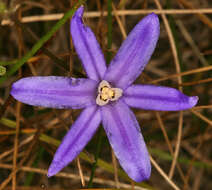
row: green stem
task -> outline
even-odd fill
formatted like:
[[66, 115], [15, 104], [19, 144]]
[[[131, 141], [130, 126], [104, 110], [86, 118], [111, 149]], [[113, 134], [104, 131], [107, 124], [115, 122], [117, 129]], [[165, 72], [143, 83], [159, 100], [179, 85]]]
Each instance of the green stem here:
[[74, 14], [76, 10], [80, 5], [86, 1], [87, 0], [79, 0], [76, 4], [71, 10], [64, 14], [63, 18], [62, 18], [53, 26], [51, 30], [44, 35], [32, 48], [27, 54], [17, 61], [17, 62], [6, 74], [6, 75], [0, 78], [0, 84], [6, 80], [7, 80], [8, 77], [12, 75], [26, 62], [33, 56], [34, 56], [37, 51], [49, 40], [56, 31], [58, 31], [61, 26]]
[[[42, 147], [41, 147], [38, 152], [36, 156], [36, 158], [33, 164], [32, 163], [32, 167], [37, 168], [39, 161], [42, 159], [44, 152], [45, 149]], [[30, 172], [26, 177], [24, 184], [24, 186], [30, 186], [33, 181], [33, 178], [35, 174], [34, 172]]]
[[5, 66], [14, 64], [18, 61], [16, 60], [12, 60], [10, 61], [0, 61], [0, 66]]
[[95, 158], [94, 158], [95, 160], [92, 167], [90, 178], [88, 184], [88, 186], [86, 187], [91, 188], [93, 187], [93, 180], [95, 172], [97, 166], [98, 160], [100, 153], [102, 145], [102, 135], [103, 129], [101, 126], [98, 138], [97, 149], [95, 154]]

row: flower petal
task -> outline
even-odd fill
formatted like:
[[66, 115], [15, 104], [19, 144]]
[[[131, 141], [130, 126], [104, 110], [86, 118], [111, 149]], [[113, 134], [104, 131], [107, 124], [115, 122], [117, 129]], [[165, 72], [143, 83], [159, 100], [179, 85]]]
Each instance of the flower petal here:
[[47, 176], [50, 177], [54, 175], [60, 171], [62, 169], [78, 155], [90, 140], [96, 131], [101, 121], [101, 117], [100, 112], [97, 106], [92, 106], [85, 108], [80, 115], [64, 138], [62, 142], [56, 152], [54, 156], [54, 158], [49, 168]]
[[149, 156], [144, 140], [140, 132], [140, 128], [138, 123], [133, 113], [125, 103], [120, 100], [114, 103], [101, 107], [101, 110], [103, 125], [109, 139], [110, 144], [114, 150], [115, 154], [119, 160], [120, 164], [126, 172], [131, 178], [137, 182], [139, 182], [149, 178], [151, 171], [151, 167], [150, 163]]
[[103, 53], [102, 53], [99, 45], [95, 37], [95, 36], [89, 27], [85, 26], [83, 22], [82, 21], [82, 17], [84, 9], [82, 5], [76, 12], [71, 21], [71, 29], [70, 27], [73, 42], [76, 50], [82, 62], [84, 68], [89, 78], [90, 78], [97, 81], [101, 80], [106, 70], [106, 66]]
[[64, 77], [49, 76], [47, 77], [31, 77], [23, 78], [19, 80], [12, 85], [11, 95], [16, 99], [22, 102], [27, 104], [46, 107], [59, 108], [82, 108], [90, 105], [95, 104], [96, 93], [97, 85], [96, 81], [89, 79], [79, 79]]
[[116, 86], [116, 87], [124, 89], [134, 82], [134, 81], [142, 71], [149, 60], [155, 48], [159, 35], [160, 26], [158, 16], [153, 13], [147, 16], [138, 23], [130, 33], [120, 48], [117, 54], [112, 61], [106, 73], [105, 72], [104, 80], [110, 82]]
[[132, 85], [125, 90], [124, 95], [124, 101], [130, 106], [143, 109], [150, 110], [170, 111], [174, 111], [187, 109], [191, 108], [197, 104], [198, 98], [199, 97], [195, 96], [190, 97], [185, 95], [176, 89], [167, 87], [150, 85]]

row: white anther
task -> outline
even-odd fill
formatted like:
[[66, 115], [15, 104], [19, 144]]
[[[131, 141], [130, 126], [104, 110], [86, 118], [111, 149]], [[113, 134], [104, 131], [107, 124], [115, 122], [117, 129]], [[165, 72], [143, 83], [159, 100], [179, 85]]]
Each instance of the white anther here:
[[98, 94], [96, 100], [97, 105], [102, 106], [106, 105], [109, 101], [115, 101], [119, 99], [122, 95], [123, 92], [122, 89], [118, 88], [111, 88], [110, 84], [106, 81], [104, 80], [99, 84], [98, 89]]

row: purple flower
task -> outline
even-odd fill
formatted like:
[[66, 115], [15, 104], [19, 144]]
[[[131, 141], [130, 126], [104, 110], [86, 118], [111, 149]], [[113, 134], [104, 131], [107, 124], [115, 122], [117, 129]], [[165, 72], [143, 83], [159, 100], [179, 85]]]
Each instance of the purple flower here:
[[145, 66], [148, 62], [155, 48], [159, 35], [159, 21], [157, 16], [153, 13], [148, 15], [136, 25], [122, 45], [117, 54], [111, 62], [107, 69], [103, 54], [97, 41], [91, 29], [83, 24], [82, 17], [84, 8], [81, 6], [76, 12], [71, 21], [71, 35], [77, 52], [81, 60], [88, 77], [87, 79], [82, 78], [78, 79], [63, 77], [50, 76], [46, 77], [32, 77], [24, 78], [14, 83], [12, 87], [11, 93], [13, 97], [22, 102], [32, 105], [56, 108], [73, 108], [78, 109], [84, 108], [80, 115], [64, 138], [56, 153], [48, 171], [48, 177], [53, 176], [61, 170], [79, 154], [93, 136], [101, 122], [102, 122], [110, 143], [122, 167], [131, 178], [138, 182], [142, 181], [150, 177], [151, 169], [149, 155], [143, 138], [140, 131], [140, 127], [136, 119], [134, 114], [129, 107], [133, 107], [150, 110], [168, 110], [172, 111], [188, 109], [196, 105], [198, 98], [197, 96], [189, 97], [177, 90], [172, 88], [152, 85], [134, 85], [132, 84], [141, 73]]

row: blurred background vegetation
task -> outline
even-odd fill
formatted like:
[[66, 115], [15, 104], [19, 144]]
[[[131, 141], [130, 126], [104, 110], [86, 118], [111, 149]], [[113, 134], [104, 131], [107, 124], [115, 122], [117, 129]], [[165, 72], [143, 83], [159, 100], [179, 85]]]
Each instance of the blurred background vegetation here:
[[[0, 190], [4, 189], [21, 190], [46, 189], [57, 190], [87, 188], [113, 188], [166, 190], [173, 189], [198, 190], [212, 190], [212, 117], [212, 84], [212, 1], [208, 0], [93, 0], [86, 1], [80, 0], [0, 0]], [[161, 112], [138, 110], [134, 110], [141, 127], [143, 135], [152, 158], [152, 175], [148, 181], [141, 183], [136, 183], [130, 180], [120, 167], [116, 160], [103, 130], [99, 130], [77, 159], [56, 176], [48, 179], [46, 173], [58, 145], [69, 128], [80, 112], [80, 110], [56, 110], [29, 106], [16, 101], [9, 95], [11, 84], [18, 79], [27, 76], [46, 76], [50, 75], [80, 77], [85, 76], [79, 59], [75, 51], [69, 31], [69, 21], [76, 8], [84, 2], [85, 7], [84, 22], [93, 29], [108, 62], [116, 53], [126, 36], [141, 18], [149, 13], [154, 12], [159, 15], [161, 26], [160, 38], [152, 58], [137, 82], [168, 86], [181, 89], [189, 96], [199, 95], [199, 102], [195, 108], [181, 112]]]

